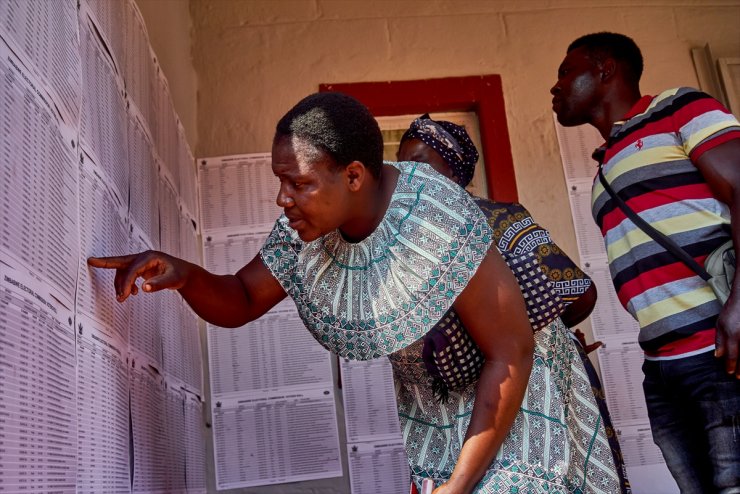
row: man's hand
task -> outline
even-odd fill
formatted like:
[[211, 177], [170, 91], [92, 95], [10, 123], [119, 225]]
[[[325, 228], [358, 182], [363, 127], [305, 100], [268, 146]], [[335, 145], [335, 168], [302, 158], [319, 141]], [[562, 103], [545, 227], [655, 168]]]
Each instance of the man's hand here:
[[717, 322], [715, 342], [716, 343], [715, 356], [719, 358], [725, 357], [725, 368], [728, 374], [735, 374], [736, 378], [740, 379], [740, 363], [738, 359], [740, 351], [740, 300], [736, 297], [731, 296], [720, 313]]

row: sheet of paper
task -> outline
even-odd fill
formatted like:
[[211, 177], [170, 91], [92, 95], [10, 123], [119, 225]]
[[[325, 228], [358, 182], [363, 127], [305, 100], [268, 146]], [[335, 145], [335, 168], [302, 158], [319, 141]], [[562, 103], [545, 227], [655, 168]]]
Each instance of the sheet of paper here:
[[177, 192], [176, 191], [170, 177], [166, 175], [166, 170], [164, 174], [160, 174], [160, 178], [158, 182], [158, 192], [160, 224], [159, 241], [162, 250], [176, 257], [181, 257], [180, 246], [180, 216]]
[[[162, 316], [161, 297], [157, 294], [142, 294], [129, 298], [125, 304], [130, 308], [129, 341], [131, 350], [146, 356], [150, 364], [158, 369], [163, 369], [163, 356], [162, 333], [160, 320]], [[138, 227], [134, 224], [126, 252], [141, 252], [152, 248], [150, 241]]]
[[[123, 35], [124, 50], [121, 62], [123, 76], [126, 81], [126, 88], [131, 103], [143, 117], [143, 121], [147, 128], [150, 135], [154, 135], [152, 126], [155, 119], [156, 107], [153, 103], [153, 90], [156, 79], [156, 71], [153, 52], [152, 52], [143, 18], [135, 2], [125, 1], [127, 2], [119, 2], [123, 7], [122, 14], [125, 24]], [[113, 7], [106, 7], [110, 11], [114, 11]]]
[[0, 369], [0, 463], [2, 467], [2, 489], [6, 492], [57, 492], [74, 493], [77, 476], [77, 417], [74, 315], [72, 310], [58, 302], [58, 296], [47, 285], [19, 271], [5, 265], [0, 256]]
[[368, 361], [351, 361], [344, 359], [340, 359], [342, 387], [347, 437], [348, 443], [357, 443], [365, 441], [382, 441], [388, 439], [402, 439], [396, 402], [394, 384], [391, 365], [387, 358], [381, 358]]
[[74, 295], [78, 253], [77, 228], [77, 155], [76, 130], [55, 118], [52, 104], [33, 77], [12, 54], [7, 46], [0, 39], [0, 74], [2, 78], [0, 96], [0, 121], [3, 127], [0, 142], [0, 252], [7, 259], [12, 259], [15, 267], [25, 267], [51, 281], [70, 301]]
[[105, 181], [106, 177], [87, 155], [83, 155], [79, 167], [79, 229], [80, 247], [77, 298], [77, 310], [93, 319], [107, 331], [117, 334], [122, 341], [128, 342], [129, 321], [131, 305], [117, 303], [114, 294], [113, 283], [115, 272], [110, 270], [94, 269], [87, 266], [86, 259], [91, 256], [127, 255], [129, 225], [124, 206], [120, 203], [117, 195], [111, 191], [112, 186]]
[[129, 434], [129, 405], [128, 350], [126, 344], [100, 330], [93, 321], [79, 315], [76, 322], [77, 352], [77, 493], [92, 494], [103, 492], [120, 493], [130, 493]]
[[283, 211], [275, 203], [279, 187], [279, 182], [272, 172], [270, 154], [252, 154], [203, 159], [198, 160], [202, 222], [204, 232], [265, 224], [273, 224]]
[[171, 181], [175, 191], [179, 194], [179, 178], [180, 168], [178, 164], [178, 139], [177, 130], [179, 122], [174, 112], [168, 84], [158, 64], [155, 64], [155, 79], [153, 89], [153, 103], [156, 110], [152, 124], [152, 129], [158, 156]]
[[185, 423], [184, 407], [185, 403], [185, 396], [182, 390], [167, 379], [165, 383], [165, 394], [164, 399], [165, 407], [167, 447], [168, 453], [168, 467], [164, 476], [169, 492], [185, 492], [186, 488], [185, 463], [186, 452]]
[[67, 124], [76, 126], [79, 119], [81, 92], [79, 77], [80, 65], [80, 56], [78, 32], [77, 1], [73, 0], [5, 0], [0, 3], [0, 35], [23, 60], [24, 65], [29, 68], [51, 96], [59, 113]]
[[239, 232], [217, 232], [205, 233], [203, 241], [204, 265], [209, 270], [218, 274], [231, 274], [235, 273], [249, 262], [257, 255], [272, 229], [273, 224], [266, 224], [261, 227], [246, 229]]
[[409, 492], [410, 484], [408, 457], [405, 450], [403, 440], [400, 438], [395, 440], [386, 440], [352, 443], [348, 443], [347, 447], [348, 451], [351, 494], [359, 494], [395, 493], [404, 494]]
[[[178, 159], [180, 187], [180, 199], [185, 209], [192, 217], [198, 221], [200, 217], [198, 192], [197, 171], [196, 164], [186, 137], [182, 123], [178, 127], [177, 159]], [[197, 231], [201, 227], [197, 224]]]
[[606, 399], [612, 420], [616, 427], [644, 425], [648, 423], [644, 395], [642, 391], [643, 374], [641, 368], [644, 359], [642, 350], [636, 340], [607, 340], [605, 345], [597, 349], [600, 365], [609, 372], [602, 371], [602, 381], [603, 387], [606, 392]]
[[127, 139], [128, 120], [124, 95], [124, 82], [117, 74], [108, 53], [101, 44], [97, 32], [91, 22], [87, 21], [80, 24], [80, 33], [82, 60], [82, 78], [84, 95], [81, 114], [80, 133], [81, 144], [85, 150], [111, 180], [123, 204], [128, 204], [129, 170]]
[[129, 364], [131, 414], [134, 456], [133, 492], [167, 492], [167, 472], [170, 465], [167, 428], [167, 419], [164, 380], [162, 375], [138, 359], [132, 358]]
[[128, 138], [130, 169], [130, 213], [133, 220], [143, 231], [155, 249], [159, 249], [159, 222], [158, 195], [159, 175], [153, 148], [145, 125], [142, 120], [132, 113], [127, 120], [128, 124]]
[[606, 258], [606, 251], [603, 242], [603, 238], [600, 231], [593, 218], [591, 211], [591, 182], [588, 180], [573, 181], [568, 183], [568, 191], [573, 221], [577, 228], [575, 229], [577, 244], [581, 258]]
[[658, 494], [677, 494], [679, 489], [664, 462], [661, 452], [652, 440], [652, 435], [649, 425], [643, 424], [635, 426], [626, 426], [616, 430], [625, 459], [628, 477], [633, 486], [639, 486], [640, 491]]
[[89, 0], [80, 0], [80, 25], [86, 24], [89, 20], [95, 24], [96, 31], [112, 56], [111, 62], [119, 74], [123, 73], [122, 68], [125, 57], [125, 29], [127, 25], [126, 16], [126, 7], [129, 1]]
[[[637, 342], [639, 327], [638, 323], [624, 308], [619, 301], [611, 279], [608, 263], [605, 257], [587, 258], [582, 258], [582, 269], [592, 279], [598, 290], [598, 298], [594, 309], [591, 315], [592, 327], [595, 339], [607, 342], [614, 341], [618, 344], [625, 342]], [[642, 359], [642, 354], [640, 354], [640, 362]]]
[[186, 448], [185, 449], [186, 455], [185, 459], [186, 481], [187, 490], [188, 494], [205, 494], [207, 485], [206, 480], [206, 438], [204, 432], [204, 407], [200, 397], [185, 392], [186, 396], [184, 409], [185, 423], [185, 431], [184, 435]]
[[408, 492], [410, 485], [408, 460], [400, 427], [391, 365], [386, 357], [367, 361], [351, 361], [340, 358], [340, 368], [350, 478], [352, 494], [373, 494], [377, 492]]
[[299, 389], [332, 383], [330, 354], [313, 339], [294, 310], [286, 311], [273, 311], [240, 328], [228, 329], [208, 325], [209, 357], [211, 392], [214, 399], [220, 399], [225, 397], [244, 396], [263, 390], [288, 389]]
[[325, 386], [292, 391], [283, 390], [251, 394], [249, 398], [216, 400], [212, 413], [215, 439], [216, 483], [218, 489], [223, 489], [299, 481], [341, 476], [342, 472], [337, 429], [333, 388], [330, 384]]
[[566, 182], [585, 180], [591, 182], [597, 174], [597, 163], [592, 157], [593, 151], [605, 141], [596, 129], [589, 125], [583, 125], [576, 127], [564, 127], [558, 124], [553, 113], [555, 125]]
[[201, 239], [197, 227], [197, 220], [183, 207], [183, 203], [181, 202], [179, 221], [180, 223], [179, 231], [180, 241], [180, 254], [181, 258], [198, 265], [203, 265]]
[[160, 300], [160, 325], [162, 337], [163, 369], [166, 374], [175, 378], [186, 385], [188, 389], [197, 394], [202, 393], [202, 376], [200, 338], [198, 330], [198, 321], [194, 313], [186, 305], [178, 293], [168, 290], [155, 294]]

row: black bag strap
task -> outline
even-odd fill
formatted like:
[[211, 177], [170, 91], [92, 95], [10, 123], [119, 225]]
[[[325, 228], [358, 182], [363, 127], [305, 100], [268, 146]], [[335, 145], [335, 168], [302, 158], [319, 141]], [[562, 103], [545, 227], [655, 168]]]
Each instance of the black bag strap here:
[[671, 239], [658, 231], [644, 220], [621, 199], [612, 188], [607, 181], [603, 173], [603, 165], [600, 163], [598, 172], [599, 178], [601, 183], [607, 192], [620, 208], [634, 224], [646, 233], [669, 252], [671, 253], [695, 272], [706, 281], [713, 277], [700, 265], [682, 248]]

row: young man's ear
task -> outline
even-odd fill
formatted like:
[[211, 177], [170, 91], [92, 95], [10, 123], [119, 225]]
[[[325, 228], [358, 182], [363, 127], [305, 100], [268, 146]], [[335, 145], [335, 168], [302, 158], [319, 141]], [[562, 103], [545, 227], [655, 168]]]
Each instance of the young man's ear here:
[[616, 61], [612, 58], [607, 58], [599, 62], [600, 75], [601, 81], [607, 81], [611, 79], [616, 73], [617, 65]]
[[361, 161], [352, 161], [345, 169], [345, 174], [348, 186], [351, 191], [358, 191], [362, 185], [367, 176], [368, 170]]

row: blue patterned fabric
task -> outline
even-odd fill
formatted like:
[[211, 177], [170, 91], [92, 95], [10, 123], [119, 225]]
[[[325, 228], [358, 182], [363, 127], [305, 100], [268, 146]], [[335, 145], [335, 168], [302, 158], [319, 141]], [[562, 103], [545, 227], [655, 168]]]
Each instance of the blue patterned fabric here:
[[442, 318], [478, 268], [492, 243], [491, 230], [484, 216], [467, 192], [437, 173], [427, 164], [407, 162], [389, 163], [385, 166], [395, 166], [400, 172], [397, 185], [384, 219], [372, 234], [360, 242], [350, 244], [336, 231], [312, 242], [302, 242], [283, 216], [277, 221], [261, 252], [263, 262], [295, 302], [302, 320], [313, 335], [325, 348], [345, 358], [362, 360], [376, 358], [400, 350], [423, 336]]
[[536, 223], [527, 209], [519, 203], [508, 203], [494, 202], [484, 198], [474, 197], [476, 203], [487, 217], [493, 231], [494, 241], [501, 252], [509, 252], [513, 255], [518, 256], [528, 253], [534, 253], [538, 259], [542, 270], [547, 276], [552, 286], [567, 306], [586, 292], [593, 282], [552, 240], [548, 231]]
[[[568, 331], [559, 318], [535, 334], [534, 362], [525, 396], [512, 427], [493, 461], [473, 492], [477, 494], [522, 493], [593, 493], [612, 494], [620, 492], [620, 480], [614, 462], [606, 431], [586, 372]], [[421, 356], [422, 346], [420, 341], [388, 357], [393, 368], [400, 423], [412, 472], [412, 479], [419, 489], [424, 478], [432, 478], [437, 487], [449, 479], [461, 451], [476, 399], [476, 383], [451, 393], [448, 401], [440, 404], [431, 391], [431, 379]]]

